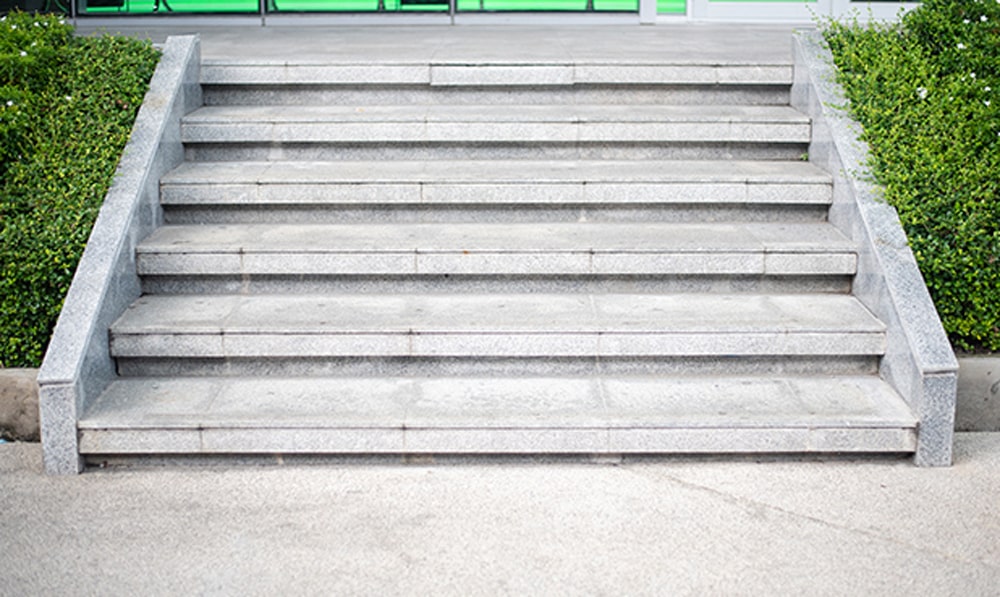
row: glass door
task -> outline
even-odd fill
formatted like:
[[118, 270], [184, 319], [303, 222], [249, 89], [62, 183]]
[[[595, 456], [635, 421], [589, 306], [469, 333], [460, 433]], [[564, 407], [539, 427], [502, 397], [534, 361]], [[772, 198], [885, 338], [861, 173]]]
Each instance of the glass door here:
[[833, 0], [688, 0], [691, 4], [689, 15], [694, 19], [750, 22], [811, 21], [817, 16], [829, 15]]
[[638, 0], [456, 0], [456, 7], [459, 12], [612, 12], [638, 12]]
[[832, 16], [838, 18], [852, 16], [856, 16], [859, 20], [864, 21], [871, 19], [880, 20], [895, 20], [903, 13], [919, 6], [919, 2], [895, 0], [834, 0]]

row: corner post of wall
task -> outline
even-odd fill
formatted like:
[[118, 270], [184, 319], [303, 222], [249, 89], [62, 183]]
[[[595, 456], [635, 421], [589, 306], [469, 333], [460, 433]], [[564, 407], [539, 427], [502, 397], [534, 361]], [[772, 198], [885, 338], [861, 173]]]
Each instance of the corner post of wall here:
[[639, 21], [641, 25], [652, 25], [656, 23], [657, 17], [657, 0], [639, 0]]

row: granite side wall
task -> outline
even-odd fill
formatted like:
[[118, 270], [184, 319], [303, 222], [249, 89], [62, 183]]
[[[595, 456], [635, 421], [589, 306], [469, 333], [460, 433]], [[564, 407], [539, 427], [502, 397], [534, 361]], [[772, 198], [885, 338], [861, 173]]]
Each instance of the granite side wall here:
[[861, 128], [846, 112], [847, 101], [840, 86], [836, 83], [832, 57], [819, 31], [802, 31], [795, 34], [793, 44], [795, 70], [791, 104], [812, 118], [813, 130], [808, 158], [834, 176], [834, 202], [830, 212], [830, 221], [860, 245], [858, 270], [854, 283], [854, 295], [887, 325], [888, 346], [879, 372], [908, 402], [919, 420], [918, 441], [915, 462], [923, 466], [946, 466], [951, 465], [958, 364], [911, 251], [895, 210], [883, 200], [880, 188], [872, 182], [867, 166], [868, 147], [858, 139]]
[[141, 288], [134, 261], [136, 244], [162, 223], [162, 211], [159, 204], [159, 178], [183, 161], [183, 148], [180, 139], [180, 117], [201, 105], [201, 90], [199, 82], [200, 44], [197, 36], [169, 37], [119, 164], [114, 182], [106, 197], [75, 275], [38, 376], [40, 419], [45, 468], [49, 474], [76, 474], [83, 468], [78, 449], [77, 420], [89, 402], [98, 396], [116, 376], [116, 370], [108, 348], [108, 330], [111, 324], [140, 293]]

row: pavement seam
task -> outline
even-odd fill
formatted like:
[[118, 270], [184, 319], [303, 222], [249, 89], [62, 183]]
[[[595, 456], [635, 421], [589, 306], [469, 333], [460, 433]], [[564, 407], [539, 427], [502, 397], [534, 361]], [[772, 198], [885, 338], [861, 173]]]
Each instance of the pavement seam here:
[[994, 563], [977, 558], [973, 559], [965, 558], [924, 545], [915, 545], [896, 538], [846, 525], [833, 522], [811, 515], [793, 511], [776, 505], [731, 494], [718, 489], [681, 479], [669, 473], [662, 473], [659, 479], [631, 468], [626, 464], [622, 469], [642, 478], [656, 482], [660, 479], [668, 480], [688, 489], [705, 492], [721, 499], [726, 502], [748, 510], [753, 509], [763, 509], [795, 518], [806, 520], [829, 528], [863, 536], [875, 540], [887, 542], [919, 552], [934, 555], [957, 564], [977, 564], [992, 570], [1000, 572], [1000, 566]]

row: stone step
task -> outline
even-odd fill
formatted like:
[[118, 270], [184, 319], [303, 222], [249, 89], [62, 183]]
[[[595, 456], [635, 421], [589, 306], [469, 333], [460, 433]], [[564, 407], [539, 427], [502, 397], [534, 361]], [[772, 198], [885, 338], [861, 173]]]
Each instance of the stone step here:
[[198, 204], [218, 205], [277, 204], [425, 205], [444, 206], [455, 204], [529, 206], [539, 204], [678, 204], [829, 205], [831, 201], [831, 176], [808, 162], [740, 161], [654, 161], [582, 160], [540, 161], [529, 160], [447, 161], [338, 161], [313, 162], [186, 162], [162, 178], [161, 202], [166, 206]]
[[682, 274], [610, 275], [474, 275], [437, 274], [391, 275], [311, 275], [282, 273], [264, 275], [242, 274], [185, 274], [172, 275], [146, 275], [141, 279], [142, 294], [244, 294], [251, 295], [296, 294], [438, 294], [442, 293], [495, 295], [509, 292], [512, 287], [522, 293], [567, 294], [582, 292], [601, 294], [704, 294], [711, 293], [734, 294], [850, 294], [853, 276], [825, 274], [790, 275]]
[[[242, 141], [221, 138], [211, 141], [192, 142], [185, 145], [185, 159], [190, 162], [303, 161], [375, 161], [380, 162], [426, 160], [441, 162], [467, 160], [479, 161], [502, 160], [522, 161], [581, 160], [649, 161], [662, 160], [683, 160], [802, 161], [808, 150], [808, 143], [752, 141], [693, 141], [613, 140], [568, 142], [544, 139], [501, 141], [482, 139], [470, 141], [379, 141], [362, 140], [342, 141], [317, 139], [309, 140]], [[506, 123], [500, 127], [515, 130]], [[462, 130], [465, 125], [455, 125]]]
[[186, 116], [182, 123], [182, 141], [186, 143], [258, 143], [281, 144], [338, 143], [532, 143], [555, 144], [604, 143], [706, 143], [807, 144], [811, 138], [809, 118], [788, 106], [628, 106], [460, 105], [329, 105], [324, 106], [237, 106], [203, 107]]
[[86, 411], [79, 423], [82, 454], [271, 454], [294, 453], [335, 454], [487, 454], [718, 453], [913, 452], [917, 421], [898, 395], [877, 377], [773, 378], [750, 377], [676, 378], [598, 376], [577, 378], [284, 378], [128, 379], [115, 381]]
[[722, 84], [699, 82], [640, 82], [618, 85], [603, 83], [582, 83], [571, 85], [500, 86], [492, 85], [466, 86], [436, 86], [414, 83], [377, 83], [328, 81], [305, 83], [247, 83], [236, 81], [203, 84], [203, 103], [208, 106], [247, 105], [422, 105], [431, 104], [454, 105], [644, 105], [788, 105], [790, 101], [790, 82], [757, 82]]
[[530, 358], [589, 357], [690, 357], [882, 355], [885, 348], [885, 327], [851, 295], [603, 295], [599, 294], [399, 295], [178, 295], [146, 296], [137, 300], [111, 327], [111, 354], [116, 357], [255, 358], [309, 357]]
[[558, 87], [593, 85], [624, 87], [635, 85], [772, 85], [789, 86], [792, 82], [792, 66], [786, 63], [754, 64], [715, 61], [706, 63], [691, 62], [669, 63], [646, 60], [641, 62], [601, 61], [569, 63], [533, 60], [529, 63], [477, 59], [472, 62], [447, 62], [408, 61], [402, 57], [396, 62], [355, 62], [283, 60], [257, 61], [205, 60], [201, 66], [200, 77], [202, 85], [254, 85], [258, 86], [287, 85], [314, 87], [319, 83], [342, 85], [417, 85], [439, 87]]
[[479, 275], [604, 276], [637, 275], [848, 276], [856, 272], [855, 244], [829, 224], [728, 224], [612, 223], [332, 225], [303, 224], [163, 226], [136, 248], [139, 275], [255, 276], [278, 275], [342, 276], [347, 275]]
[[459, 161], [433, 160], [429, 161], [186, 162], [161, 180], [161, 199], [167, 222], [176, 224], [273, 222], [326, 223], [404, 222], [633, 221], [703, 222], [707, 221], [824, 222], [832, 197], [831, 176], [804, 161], [715, 161], [517, 160]]
[[597, 375], [620, 376], [651, 376], [665, 379], [698, 375], [723, 377], [736, 375], [766, 377], [790, 376], [820, 378], [835, 376], [865, 376], [878, 374], [879, 355], [785, 355], [778, 357], [764, 355], [758, 356], [721, 357], [709, 355], [695, 356], [658, 356], [651, 358], [593, 356], [540, 358], [534, 357], [383, 357], [379, 356], [315, 357], [308, 356], [255, 358], [249, 357], [136, 356], [116, 358], [118, 374], [124, 378], [151, 377], [416, 377], [493, 377], [509, 379], [529, 377], [553, 377], [576, 378]]

